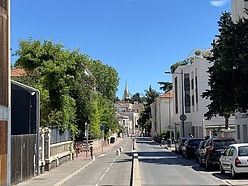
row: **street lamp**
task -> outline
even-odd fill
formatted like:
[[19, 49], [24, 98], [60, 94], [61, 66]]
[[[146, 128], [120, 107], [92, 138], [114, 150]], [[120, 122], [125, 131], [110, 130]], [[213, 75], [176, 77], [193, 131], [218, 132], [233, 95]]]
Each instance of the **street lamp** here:
[[32, 102], [32, 96], [35, 95], [35, 92], [30, 92], [29, 103], [29, 116], [28, 120], [29, 119], [28, 123], [28, 127], [29, 129], [28, 130], [30, 135], [31, 133], [31, 116]]
[[171, 73], [170, 71], [165, 71], [166, 74], [180, 74], [181, 76], [181, 86], [182, 84], [181, 95], [182, 93], [181, 98], [182, 99], [181, 102], [182, 102], [181, 105], [182, 109], [181, 107], [182, 110], [180, 111], [182, 112], [180, 116], [180, 119], [182, 123], [182, 136], [185, 136], [184, 123], [184, 122], [186, 119], [186, 115], [184, 113], [184, 93], [183, 89], [184, 89], [183, 72], [183, 69], [181, 69], [181, 72], [175, 72]]

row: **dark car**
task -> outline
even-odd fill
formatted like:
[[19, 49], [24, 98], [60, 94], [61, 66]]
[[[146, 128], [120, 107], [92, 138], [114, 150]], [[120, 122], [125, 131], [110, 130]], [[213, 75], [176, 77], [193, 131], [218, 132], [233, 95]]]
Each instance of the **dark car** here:
[[206, 170], [210, 170], [213, 165], [219, 165], [219, 159], [222, 153], [229, 145], [234, 144], [236, 143], [235, 139], [231, 138], [228, 138], [219, 137], [215, 138], [210, 138], [205, 142], [203, 152], [200, 156], [199, 163], [204, 164], [205, 164]]
[[182, 146], [182, 156], [186, 158], [188, 158], [195, 157], [195, 153], [197, 148], [199, 144], [203, 139], [201, 138], [186, 138], [188, 139], [184, 142], [184, 146]]
[[185, 140], [186, 142], [187, 137], [179, 137], [175, 144], [175, 152], [181, 154], [182, 154], [182, 145], [183, 147]]
[[207, 140], [202, 140], [199, 144], [196, 150], [195, 155], [196, 161], [200, 163], [198, 164], [202, 165], [203, 164], [199, 162], [201, 162], [199, 159], [200, 159], [200, 154], [202, 154], [203, 153], [204, 145], [206, 141]]

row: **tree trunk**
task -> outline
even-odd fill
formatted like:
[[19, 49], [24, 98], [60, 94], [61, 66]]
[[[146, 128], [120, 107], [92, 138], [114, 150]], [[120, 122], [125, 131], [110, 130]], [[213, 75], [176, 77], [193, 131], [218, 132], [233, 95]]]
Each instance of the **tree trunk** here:
[[228, 129], [229, 127], [229, 116], [227, 117], [226, 115], [225, 120], [225, 129]]

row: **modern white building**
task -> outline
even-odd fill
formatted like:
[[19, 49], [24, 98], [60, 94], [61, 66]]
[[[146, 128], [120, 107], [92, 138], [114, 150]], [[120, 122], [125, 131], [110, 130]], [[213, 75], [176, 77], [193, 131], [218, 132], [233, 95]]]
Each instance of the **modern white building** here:
[[[225, 133], [230, 131], [227, 136], [231, 136], [234, 137], [235, 121], [235, 116], [231, 116], [229, 120], [229, 125], [230, 129], [229, 131], [225, 131], [224, 130], [225, 122], [224, 117], [214, 117], [210, 120], [205, 120], [204, 115], [208, 110], [207, 105], [210, 105], [210, 100], [201, 97], [202, 93], [206, 91], [209, 88], [208, 83], [209, 75], [207, 72], [208, 68], [213, 64], [201, 57], [197, 57], [188, 65], [179, 66], [172, 75], [173, 79], [173, 98], [174, 106], [173, 110], [174, 116], [173, 114], [174, 127], [179, 130], [180, 136], [187, 136], [190, 131], [196, 137], [203, 137], [207, 135], [211, 136], [222, 135], [227, 135], [227, 133]], [[220, 133], [223, 132], [223, 134]]]
[[173, 95], [172, 90], [170, 90], [167, 92], [155, 99], [154, 103], [151, 104], [151, 121], [152, 125], [151, 130], [151, 136], [156, 136], [160, 135], [163, 131], [171, 131], [171, 136], [172, 138], [172, 133], [174, 133], [173, 118]]
[[[239, 142], [248, 142], [248, 113], [240, 113], [238, 112], [235, 114], [236, 116], [235, 122], [236, 126], [235, 125], [236, 140]], [[245, 17], [247, 20], [248, 16], [243, 9], [247, 8], [248, 10], [248, 2], [244, 2], [243, 0], [232, 0], [232, 5], [231, 9], [232, 13], [232, 18], [235, 22], [240, 18]]]
[[238, 19], [243, 17], [248, 18], [248, 16], [245, 12], [245, 8], [248, 8], [248, 1], [245, 2], [244, 0], [232, 0], [231, 3], [232, 18], [234, 22], [238, 21]]

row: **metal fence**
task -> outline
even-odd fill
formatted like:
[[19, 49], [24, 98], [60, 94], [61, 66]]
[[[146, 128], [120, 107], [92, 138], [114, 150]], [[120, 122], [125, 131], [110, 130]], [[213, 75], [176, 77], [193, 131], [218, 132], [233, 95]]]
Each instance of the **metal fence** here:
[[56, 126], [49, 126], [49, 128], [51, 131], [51, 139], [50, 143], [53, 144], [63, 142], [72, 140], [71, 139], [71, 134], [69, 130], [67, 129], [64, 131], [58, 130], [60, 129]]

